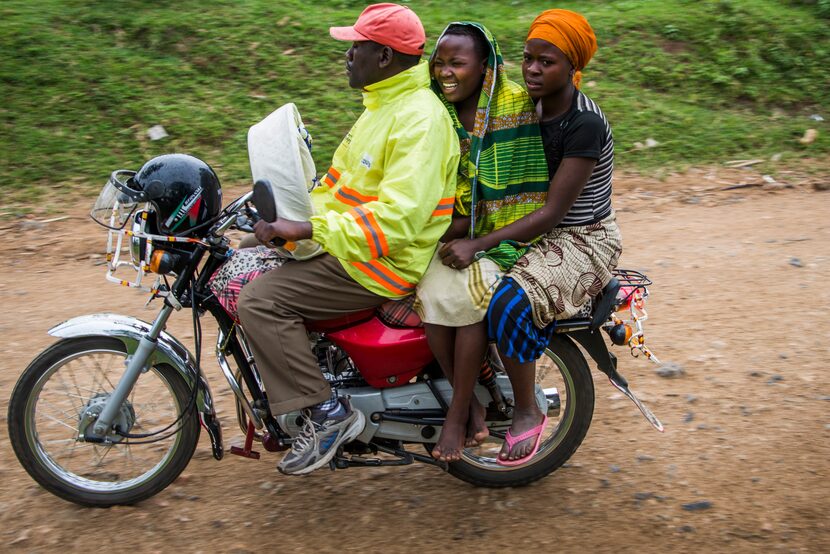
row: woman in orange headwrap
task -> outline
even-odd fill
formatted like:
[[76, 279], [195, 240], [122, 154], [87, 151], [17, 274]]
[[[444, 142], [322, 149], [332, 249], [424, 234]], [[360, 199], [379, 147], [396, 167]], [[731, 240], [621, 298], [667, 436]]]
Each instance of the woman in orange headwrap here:
[[596, 103], [579, 90], [582, 71], [598, 48], [594, 32], [584, 17], [571, 11], [557, 9], [543, 12], [533, 21], [525, 44], [522, 68], [528, 92], [536, 104], [550, 179], [545, 205], [515, 222], [485, 236], [451, 263], [464, 263], [464, 256], [488, 249], [504, 240], [529, 241], [541, 236], [516, 263], [500, 283], [490, 303], [487, 319], [488, 334], [497, 342], [500, 355], [512, 383], [515, 403], [511, 428], [497, 460], [500, 465], [514, 466], [526, 463], [536, 453], [546, 429], [547, 417], [540, 410], [535, 399], [535, 362], [548, 346], [557, 320], [571, 318], [610, 281], [621, 251], [621, 237], [611, 205], [611, 184], [613, 164], [613, 139], [607, 119]]

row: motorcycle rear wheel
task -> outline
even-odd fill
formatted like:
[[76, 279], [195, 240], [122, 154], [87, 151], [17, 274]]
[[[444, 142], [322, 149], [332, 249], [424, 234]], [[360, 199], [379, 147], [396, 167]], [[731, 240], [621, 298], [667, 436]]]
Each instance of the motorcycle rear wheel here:
[[[127, 353], [122, 341], [109, 337], [84, 337], [61, 340], [44, 351], [28, 366], [16, 384], [10, 400], [8, 416], [9, 437], [18, 460], [31, 477], [48, 491], [64, 499], [84, 506], [101, 507], [135, 503], [155, 495], [175, 480], [184, 469], [194, 453], [200, 433], [199, 419], [194, 413], [188, 414], [159, 436], [172, 435], [157, 442], [146, 443], [153, 438], [140, 439], [126, 438], [114, 444], [99, 444], [78, 440], [81, 413], [99, 398], [111, 392], [124, 370]], [[168, 365], [156, 365], [142, 375], [118, 415], [132, 434], [144, 434], [162, 430], [177, 419], [188, 406], [192, 390], [179, 373]]]
[[544, 388], [549, 386], [545, 381], [550, 380], [560, 388], [561, 407], [557, 418], [550, 418], [542, 437], [538, 452], [529, 462], [520, 466], [510, 467], [498, 465], [495, 459], [503, 441], [491, 438], [480, 447], [465, 449], [461, 460], [449, 464], [448, 471], [451, 475], [477, 486], [494, 488], [523, 486], [545, 477], [560, 467], [570, 458], [582, 442], [589, 428], [592, 419], [594, 404], [594, 390], [591, 372], [583, 355], [570, 339], [555, 334], [544, 355], [538, 360], [536, 365], [537, 381]]

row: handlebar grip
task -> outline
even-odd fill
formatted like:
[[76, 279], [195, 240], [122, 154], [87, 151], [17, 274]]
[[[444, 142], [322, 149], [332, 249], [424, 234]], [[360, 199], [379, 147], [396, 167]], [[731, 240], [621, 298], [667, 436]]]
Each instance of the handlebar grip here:
[[[253, 187], [252, 202], [256, 208], [260, 218], [269, 223], [277, 221], [278, 217], [276, 202], [272, 192], [271, 186], [269, 181], [263, 179], [256, 181]], [[285, 245], [286, 240], [277, 236], [269, 242], [274, 246], [279, 247]]]

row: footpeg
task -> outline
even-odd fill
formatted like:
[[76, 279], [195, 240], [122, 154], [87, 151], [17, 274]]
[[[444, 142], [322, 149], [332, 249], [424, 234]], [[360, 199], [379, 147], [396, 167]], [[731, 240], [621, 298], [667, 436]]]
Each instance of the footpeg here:
[[248, 424], [244, 448], [240, 448], [236, 446], [231, 446], [229, 453], [251, 459], [260, 459], [260, 453], [252, 450], [253, 441], [255, 433], [255, 427], [252, 421], [249, 419]]

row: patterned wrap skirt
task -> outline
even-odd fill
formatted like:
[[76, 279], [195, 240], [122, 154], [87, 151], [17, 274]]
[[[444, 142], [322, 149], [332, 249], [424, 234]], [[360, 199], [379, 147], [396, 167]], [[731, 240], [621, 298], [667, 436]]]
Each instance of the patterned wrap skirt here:
[[460, 327], [484, 321], [490, 301], [503, 274], [498, 265], [488, 258], [482, 258], [475, 261], [469, 266], [460, 270], [449, 267], [443, 264], [437, 250], [429, 266], [417, 287], [416, 293], [417, 297], [414, 308], [424, 323], [453, 327]]
[[588, 300], [596, 296], [611, 279], [621, 253], [621, 236], [613, 211], [608, 217], [591, 225], [556, 228], [536, 242], [507, 274], [496, 290], [487, 313], [487, 326], [490, 339], [497, 342], [501, 353], [523, 363], [538, 359], [546, 348], [554, 329], [556, 320], [574, 317]]
[[238, 300], [243, 287], [248, 283], [264, 273], [284, 264], [287, 260], [275, 250], [262, 245], [251, 248], [244, 248], [233, 251], [229, 259], [217, 269], [209, 281], [208, 286], [228, 313], [238, 322]]

